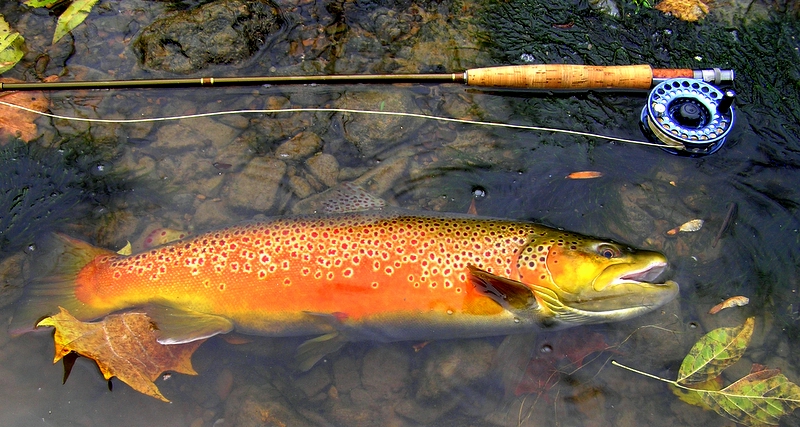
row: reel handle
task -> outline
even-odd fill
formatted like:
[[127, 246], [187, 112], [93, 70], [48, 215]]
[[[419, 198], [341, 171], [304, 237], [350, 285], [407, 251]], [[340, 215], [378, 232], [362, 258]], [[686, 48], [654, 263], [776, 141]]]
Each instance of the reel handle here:
[[648, 65], [603, 66], [571, 65], [567, 64], [529, 64], [524, 65], [489, 67], [469, 70], [465, 71], [466, 84], [472, 86], [515, 89], [562, 90], [619, 89], [636, 89], [647, 90], [651, 88], [653, 79], [653, 69]]
[[650, 65], [597, 66], [558, 64], [529, 64], [525, 65], [490, 67], [466, 70], [461, 77], [466, 84], [471, 86], [516, 89], [551, 90], [629, 89], [636, 90], [646, 90], [668, 79], [681, 78], [697, 79], [718, 86], [724, 86], [732, 84], [734, 80], [734, 71], [716, 68], [710, 69], [653, 69]]

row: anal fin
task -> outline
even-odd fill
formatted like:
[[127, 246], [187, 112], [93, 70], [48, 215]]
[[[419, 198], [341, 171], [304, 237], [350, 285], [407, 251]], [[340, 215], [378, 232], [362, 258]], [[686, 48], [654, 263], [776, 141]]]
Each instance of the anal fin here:
[[165, 304], [150, 304], [144, 307], [145, 311], [155, 324], [157, 328], [157, 341], [162, 344], [181, 344], [211, 337], [218, 334], [224, 334], [233, 330], [234, 326], [231, 320], [221, 316], [189, 310]]

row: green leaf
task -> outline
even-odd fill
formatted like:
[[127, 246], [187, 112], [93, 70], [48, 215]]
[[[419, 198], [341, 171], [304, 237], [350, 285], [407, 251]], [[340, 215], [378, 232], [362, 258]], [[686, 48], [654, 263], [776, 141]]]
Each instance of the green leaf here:
[[684, 359], [678, 373], [677, 383], [686, 385], [706, 382], [718, 376], [726, 368], [739, 360], [747, 348], [754, 329], [754, 318], [748, 318], [742, 326], [730, 328], [720, 328], [713, 330], [701, 338], [692, 348], [689, 353]]
[[705, 404], [720, 415], [739, 423], [750, 426], [778, 425], [780, 417], [791, 412], [800, 406], [800, 386], [791, 382], [777, 369], [764, 369], [751, 373], [725, 388], [719, 391], [705, 391], [697, 390]]
[[29, 0], [24, 3], [24, 4], [28, 6], [35, 7], [49, 7], [62, 0]]
[[699, 390], [714, 391], [719, 391], [722, 387], [722, 381], [721, 377], [717, 377], [705, 382], [692, 384], [692, 388], [682, 387], [679, 385], [671, 383], [669, 385], [671, 391], [683, 401], [692, 405], [702, 407], [703, 409], [710, 410], [712, 409], [704, 400]]
[[8, 24], [2, 15], [0, 15], [0, 74], [14, 67], [20, 61], [24, 54], [23, 47], [24, 39], [19, 33], [13, 32]]
[[53, 45], [55, 43], [72, 30], [83, 22], [91, 11], [92, 8], [99, 0], [74, 0], [66, 10], [59, 17], [53, 38]]

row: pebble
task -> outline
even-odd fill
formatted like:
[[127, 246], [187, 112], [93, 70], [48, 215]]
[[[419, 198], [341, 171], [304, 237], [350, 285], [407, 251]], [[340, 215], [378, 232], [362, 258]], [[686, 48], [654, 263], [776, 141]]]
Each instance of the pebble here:
[[247, 164], [240, 174], [235, 177], [225, 190], [225, 196], [232, 207], [267, 212], [275, 203], [278, 196], [278, 190], [286, 170], [286, 164], [279, 160], [266, 157], [256, 157]]
[[334, 380], [336, 387], [340, 393], [347, 393], [356, 388], [361, 386], [361, 381], [356, 360], [350, 357], [343, 356], [339, 358], [334, 362], [333, 367]]
[[336, 186], [339, 169], [339, 163], [333, 155], [322, 153], [320, 153], [306, 160], [306, 165], [310, 173], [328, 187]]
[[217, 377], [215, 386], [217, 395], [222, 401], [226, 400], [230, 393], [232, 389], [234, 382], [234, 378], [233, 373], [228, 369], [226, 368], [221, 371]]
[[301, 160], [310, 156], [320, 150], [322, 146], [322, 139], [313, 132], [301, 132], [280, 145], [275, 151], [275, 156], [280, 159], [285, 160]]
[[376, 398], [388, 398], [404, 389], [408, 380], [409, 363], [408, 352], [409, 346], [401, 344], [392, 345], [377, 345], [368, 352], [364, 358], [362, 368], [362, 382], [366, 390]]
[[331, 384], [331, 379], [325, 367], [321, 365], [319, 365], [301, 376], [294, 382], [294, 386], [303, 392], [306, 396], [310, 398], [317, 395], [324, 390]]

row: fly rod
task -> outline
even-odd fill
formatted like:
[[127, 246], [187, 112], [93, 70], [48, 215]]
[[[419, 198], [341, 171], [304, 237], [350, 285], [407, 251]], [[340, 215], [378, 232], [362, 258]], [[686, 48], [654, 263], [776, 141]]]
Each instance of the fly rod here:
[[0, 91], [92, 89], [212, 86], [309, 84], [424, 83], [457, 83], [486, 88], [530, 90], [582, 90], [603, 89], [648, 90], [663, 81], [674, 78], [686, 78], [699, 80], [719, 86], [733, 84], [734, 70], [706, 69], [655, 69], [648, 65], [600, 66], [556, 64], [528, 64], [470, 69], [460, 73], [424, 74], [329, 75], [280, 76], [222, 77], [89, 81], [18, 83], [0, 83]]

